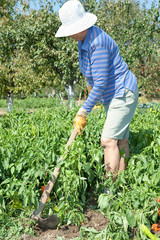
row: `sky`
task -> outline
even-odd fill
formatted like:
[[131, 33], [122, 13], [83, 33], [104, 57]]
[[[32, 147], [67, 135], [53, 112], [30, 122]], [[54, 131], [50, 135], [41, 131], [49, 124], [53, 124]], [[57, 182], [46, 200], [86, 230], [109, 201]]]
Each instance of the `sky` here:
[[[40, 6], [39, 5], [39, 0], [33, 0], [30, 5], [31, 8], [37, 10], [38, 10]], [[158, 4], [158, 0], [148, 0], [147, 3], [146, 7], [149, 9], [149, 7], [150, 9], [153, 1], [156, 2], [157, 6]], [[59, 5], [55, 5], [54, 8], [55, 11], [58, 11], [59, 9]], [[142, 5], [145, 1], [144, 0], [140, 0], [140, 4]]]

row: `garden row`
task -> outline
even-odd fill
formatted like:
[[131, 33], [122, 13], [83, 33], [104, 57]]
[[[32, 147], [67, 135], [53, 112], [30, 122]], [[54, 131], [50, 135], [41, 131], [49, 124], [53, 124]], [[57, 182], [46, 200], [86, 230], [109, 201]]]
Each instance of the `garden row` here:
[[[109, 221], [107, 228], [103, 231], [97, 233], [83, 229], [83, 235], [78, 239], [112, 239], [117, 240], [122, 239], [126, 240], [131, 239], [137, 236], [137, 239], [148, 239], [139, 228], [141, 222], [150, 228], [152, 224], [158, 221], [158, 211], [160, 205], [156, 200], [160, 195], [160, 163], [160, 110], [159, 105], [154, 105], [144, 109], [138, 107], [131, 124], [130, 143], [131, 153], [127, 170], [119, 175], [117, 181], [113, 184], [112, 175], [107, 179], [104, 178], [103, 150], [100, 144], [101, 131], [105, 120], [105, 113], [103, 108], [92, 111], [88, 118], [87, 126], [84, 130], [82, 135], [77, 137], [70, 147], [68, 152], [61, 163], [61, 172], [52, 192], [49, 200], [44, 210], [44, 214], [48, 214], [55, 213], [60, 219], [60, 224], [69, 224], [73, 223], [79, 225], [84, 220], [83, 209], [87, 203], [89, 197], [88, 192], [93, 192], [99, 195], [98, 203], [100, 207], [100, 211], [104, 213]], [[0, 239], [19, 239], [22, 233], [33, 234], [34, 222], [29, 218], [33, 210], [38, 207], [41, 194], [41, 188], [46, 185], [59, 158], [64, 152], [67, 141], [73, 129], [73, 120], [78, 109], [77, 105], [71, 110], [57, 103], [51, 109], [41, 108], [35, 111], [31, 114], [28, 114], [23, 111], [14, 111], [0, 119], [0, 190]], [[103, 193], [106, 184], [110, 184], [113, 195], [109, 196]]]

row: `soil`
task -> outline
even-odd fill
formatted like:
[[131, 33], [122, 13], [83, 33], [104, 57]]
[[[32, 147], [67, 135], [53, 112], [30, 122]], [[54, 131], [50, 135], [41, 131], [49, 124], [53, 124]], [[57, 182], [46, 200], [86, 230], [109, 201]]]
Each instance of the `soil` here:
[[[62, 237], [64, 237], [66, 240], [75, 238], [80, 236], [80, 228], [74, 225], [64, 225], [59, 228], [60, 229], [52, 230], [42, 229], [37, 226], [35, 228], [35, 235], [34, 237], [24, 234], [21, 236], [21, 240], [57, 240], [57, 236]], [[104, 215], [97, 210], [87, 209], [84, 213], [85, 219], [84, 223], [81, 226], [88, 228], [90, 227], [95, 229], [98, 231], [100, 231], [106, 228], [108, 222]]]

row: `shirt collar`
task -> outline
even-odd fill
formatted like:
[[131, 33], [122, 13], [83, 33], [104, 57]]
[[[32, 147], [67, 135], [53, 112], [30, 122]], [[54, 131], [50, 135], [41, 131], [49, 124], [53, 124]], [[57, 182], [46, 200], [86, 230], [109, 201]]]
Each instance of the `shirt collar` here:
[[89, 42], [90, 36], [91, 31], [93, 27], [90, 27], [88, 30], [88, 31], [85, 38], [84, 42], [80, 41], [78, 42], [79, 46], [81, 49], [82, 50], [83, 50], [87, 51], [88, 49]]

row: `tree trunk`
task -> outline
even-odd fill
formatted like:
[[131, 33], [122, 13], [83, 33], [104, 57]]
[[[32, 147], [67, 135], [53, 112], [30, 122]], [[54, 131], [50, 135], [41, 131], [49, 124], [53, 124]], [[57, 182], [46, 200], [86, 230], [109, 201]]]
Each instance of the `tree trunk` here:
[[75, 89], [74, 84], [69, 84], [71, 85], [65, 86], [66, 93], [67, 91], [69, 106], [70, 106], [70, 110], [75, 104]]
[[7, 97], [7, 108], [8, 112], [11, 112], [13, 104], [13, 92], [8, 92]]

